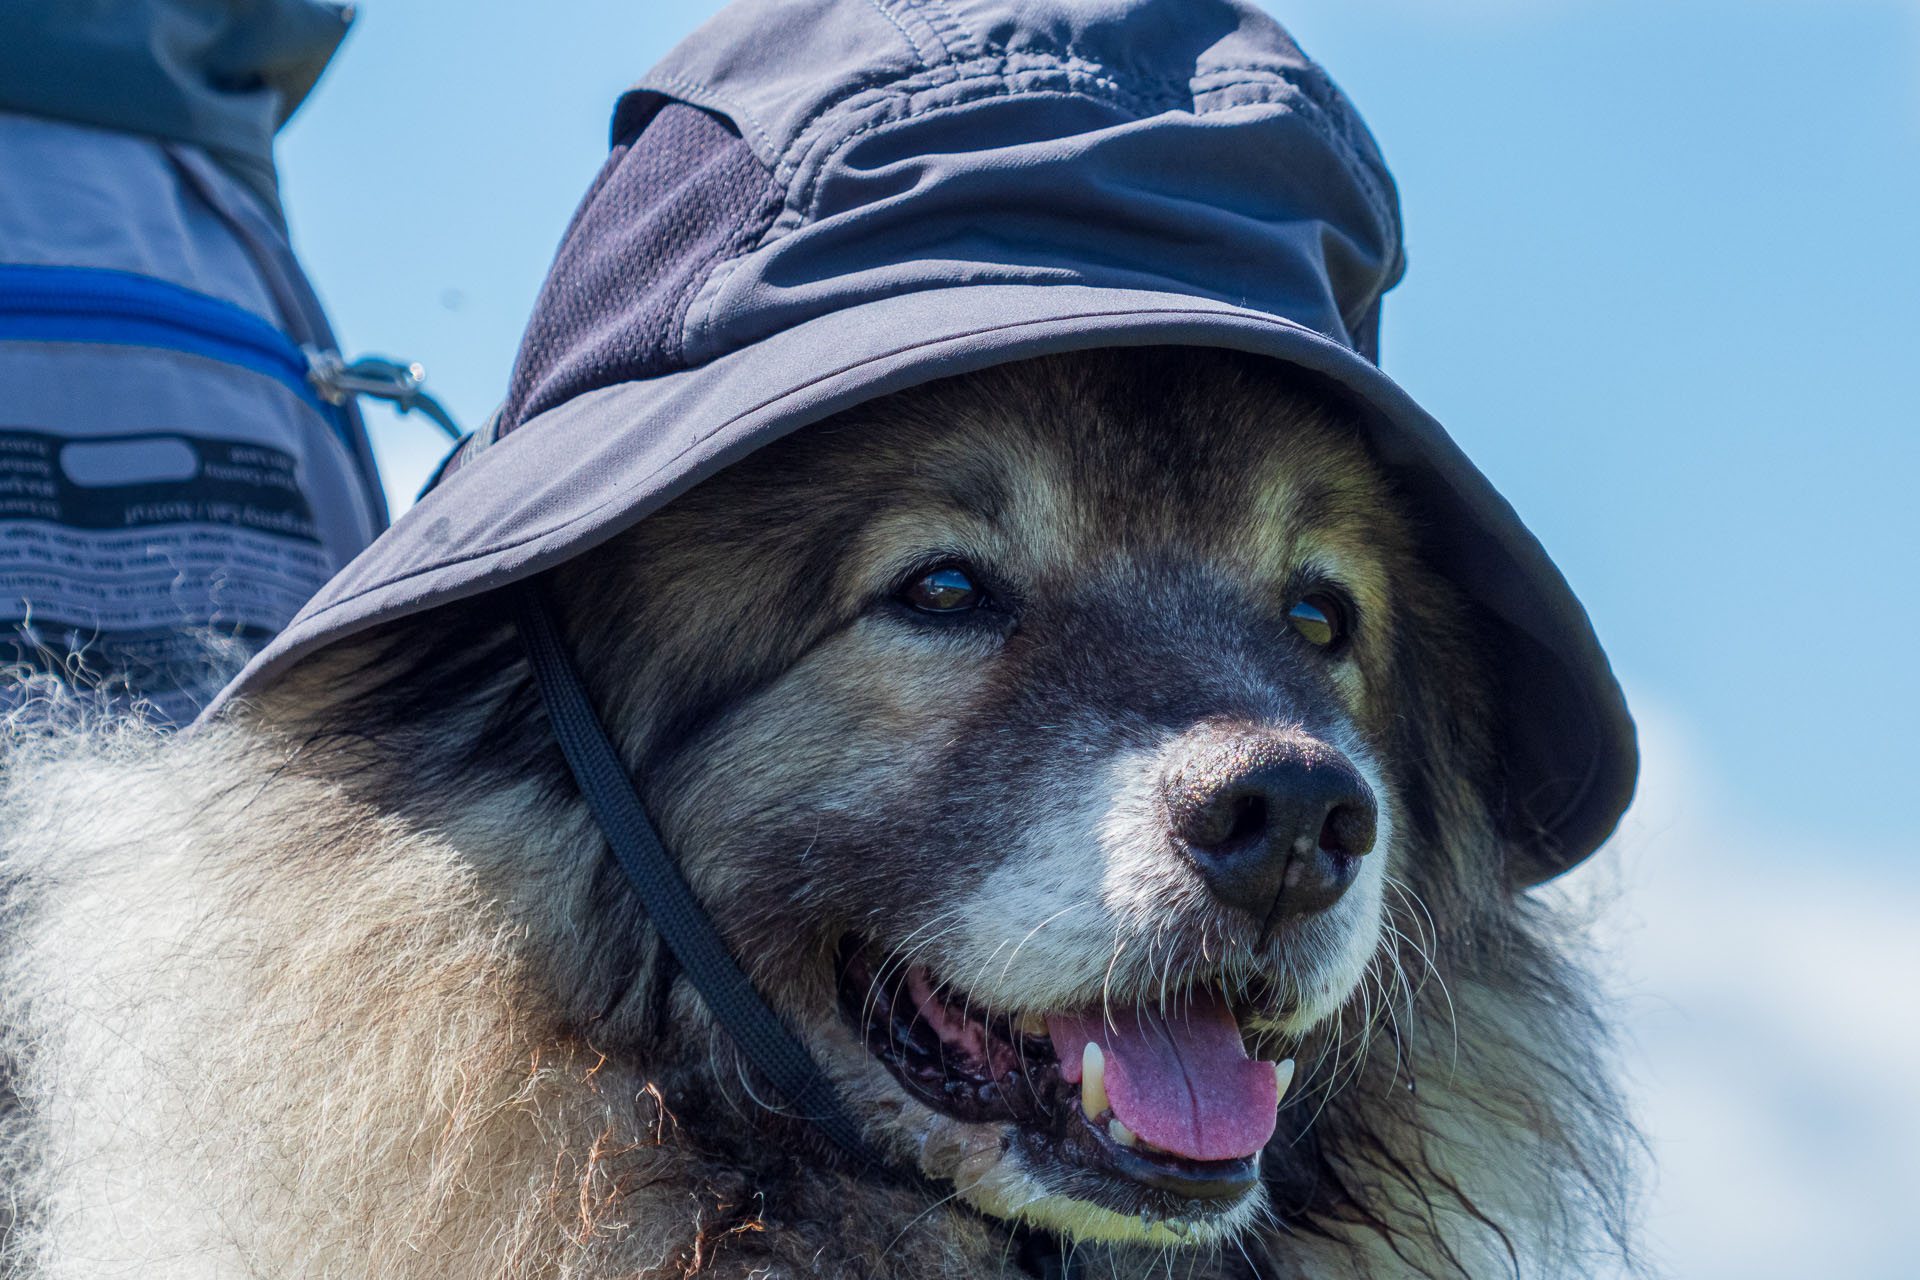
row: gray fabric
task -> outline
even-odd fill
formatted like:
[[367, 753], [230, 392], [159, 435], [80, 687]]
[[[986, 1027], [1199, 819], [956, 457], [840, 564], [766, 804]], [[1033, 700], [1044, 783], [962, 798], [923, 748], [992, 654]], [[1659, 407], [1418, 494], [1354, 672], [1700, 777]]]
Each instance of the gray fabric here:
[[[123, 133], [0, 112], [0, 262], [113, 269], [159, 279], [244, 308], [286, 333], [294, 343], [334, 349], [334, 335], [278, 223], [233, 179], [192, 149]], [[302, 436], [317, 432], [294, 452], [309, 460], [302, 484], [311, 492], [332, 573], [365, 547], [389, 523], [384, 493], [356, 405], [341, 406], [349, 427], [344, 448], [327, 425], [300, 415]], [[52, 412], [66, 400], [62, 418], [89, 419], [79, 403], [96, 406], [99, 429], [225, 423], [238, 440], [274, 430], [212, 402], [194, 405], [190, 380], [177, 407], [166, 411], [137, 395], [115, 407], [111, 387], [82, 388], [50, 371], [9, 378], [2, 420], [25, 423], [30, 404]], [[293, 398], [277, 387], [260, 392], [276, 404]], [[58, 363], [69, 356], [44, 353], [34, 359]], [[120, 348], [109, 357], [137, 359]]]
[[0, 233], [0, 261], [94, 267], [129, 271], [174, 283], [239, 305], [273, 323], [281, 323], [275, 301], [247, 251], [212, 208], [183, 189], [180, 176], [165, 150], [150, 139], [18, 114], [0, 113]]
[[[690, 361], [704, 360], [826, 311], [911, 289], [990, 283], [1086, 284], [1194, 293], [1274, 312], [1344, 342], [1402, 270], [1397, 198], [1379, 153], [1343, 96], [1264, 13], [1217, 0], [960, 0], [936, 5], [787, 1], [733, 5], [640, 82], [643, 89], [710, 107], [730, 119], [786, 189], [786, 202], [754, 254], [720, 264], [688, 311], [682, 340]], [[623, 103], [623, 114], [647, 109], [644, 93]]]
[[[293, 251], [282, 221], [251, 199], [199, 149], [170, 142], [161, 145], [187, 188], [220, 218], [230, 235], [245, 248], [262, 283], [274, 300], [277, 326], [298, 345], [338, 353], [339, 344], [319, 299]], [[357, 398], [350, 397], [336, 408], [345, 425], [346, 445], [352, 461], [352, 498], [336, 513], [323, 513], [323, 521], [368, 522], [373, 536], [389, 525], [390, 514], [371, 442]]]
[[345, 34], [352, 17], [351, 7], [319, 0], [0, 0], [0, 108], [188, 143], [204, 150], [278, 212], [271, 139], [313, 86]]
[[[385, 528], [386, 511], [360, 422], [257, 370], [168, 346], [163, 326], [143, 342], [37, 340], [27, 331], [0, 328], [0, 448], [7, 460], [7, 483], [0, 495], [0, 658], [41, 666], [75, 652], [99, 676], [122, 676], [162, 720], [186, 724], [217, 691], [202, 633], [214, 633], [255, 649], [289, 621], [311, 594]], [[0, 265], [66, 269], [136, 282], [152, 280], [235, 309], [296, 341], [331, 345], [331, 337], [276, 223], [248, 191], [191, 147], [21, 114], [0, 113]], [[0, 320], [20, 321], [0, 290]]]
[[[595, 387], [672, 372], [693, 363], [681, 348], [686, 310], [713, 265], [751, 249], [778, 208], [780, 189], [726, 123], [697, 108], [669, 103], [647, 124], [642, 146], [620, 140], [574, 219], [536, 305], [502, 411], [503, 422], [515, 424]], [[595, 340], [582, 342], [582, 332], [593, 332]]]
[[[1378, 450], [1428, 508], [1432, 557], [1503, 623], [1513, 826], [1528, 848], [1521, 881], [1541, 880], [1589, 853], [1612, 828], [1631, 793], [1636, 765], [1631, 720], [1582, 609], [1534, 539], [1441, 430], [1356, 348], [1369, 342], [1381, 295], [1402, 271], [1397, 201], [1378, 152], [1346, 101], [1264, 13], [1224, 0], [746, 0], [707, 25], [620, 103], [614, 138], [648, 146], [646, 124], [669, 98], [724, 114], [779, 188], [779, 209], [751, 249], [716, 256], [678, 322], [683, 368], [580, 390], [477, 451], [321, 594], [222, 696], [245, 697], [318, 648], [386, 620], [519, 580], [612, 536], [719, 468], [780, 435], [879, 393], [1021, 357], [1090, 347], [1169, 343], [1231, 347], [1270, 355], [1319, 373], [1366, 412]], [[636, 331], [660, 322], [648, 292], [622, 294], [612, 279], [613, 303], [572, 328], [534, 321], [550, 360], [601, 350], [623, 304]]]

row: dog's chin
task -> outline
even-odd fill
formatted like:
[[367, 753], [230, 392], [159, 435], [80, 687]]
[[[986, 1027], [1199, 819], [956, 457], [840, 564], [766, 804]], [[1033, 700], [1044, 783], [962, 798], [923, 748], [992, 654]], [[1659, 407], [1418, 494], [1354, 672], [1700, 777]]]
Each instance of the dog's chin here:
[[1119, 1179], [1107, 1179], [1109, 1185], [1090, 1185], [1087, 1176], [1064, 1173], [1052, 1149], [1038, 1145], [1019, 1126], [966, 1123], [929, 1110], [921, 1158], [922, 1170], [928, 1177], [951, 1182], [964, 1200], [984, 1214], [1041, 1228], [1073, 1241], [1201, 1246], [1222, 1240], [1253, 1224], [1267, 1205], [1267, 1192], [1257, 1178], [1232, 1198], [1193, 1201], [1147, 1194]]
[[[1267, 1205], [1258, 1165], [1290, 1063], [1282, 1067], [1248, 1057], [1240, 1043], [1241, 1027], [1270, 1020], [1256, 1002], [1232, 1009], [1220, 989], [1202, 984], [1173, 1002], [1173, 1010], [1135, 1009], [1129, 1031], [1082, 1013], [1006, 1014], [981, 1006], [922, 967], [903, 964], [848, 938], [840, 948], [840, 1003], [845, 1020], [906, 1105], [896, 1113], [927, 1177], [951, 1183], [966, 1201], [986, 1214], [1038, 1226], [1072, 1239], [1176, 1245], [1214, 1242], [1248, 1225]], [[1191, 1112], [1140, 1101], [1143, 1089], [1122, 1092], [1129, 1068], [1159, 1095], [1194, 1094]], [[1103, 1024], [1104, 1053], [1084, 1030]]]

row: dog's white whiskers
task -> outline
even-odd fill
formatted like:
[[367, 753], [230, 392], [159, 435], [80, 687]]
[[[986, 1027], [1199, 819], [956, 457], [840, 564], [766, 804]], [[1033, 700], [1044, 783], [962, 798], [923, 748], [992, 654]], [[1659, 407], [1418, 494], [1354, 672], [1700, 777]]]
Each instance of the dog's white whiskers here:
[[1110, 1026], [1115, 1025], [1112, 1009], [1111, 990], [1114, 973], [1126, 945], [1116, 927], [1116, 935], [1101, 991], [1101, 1005], [1103, 1021]]
[[[1459, 1021], [1451, 991], [1428, 946], [1416, 941], [1412, 945], [1424, 964], [1426, 972], [1438, 986], [1446, 1008], [1447, 1023], [1452, 1042], [1450, 1073], [1458, 1070], [1460, 1047]], [[1396, 888], [1404, 903], [1417, 910], [1420, 917], [1425, 923], [1421, 933], [1422, 939], [1438, 939], [1438, 932], [1424, 901], [1409, 885], [1389, 877], [1388, 882]]]
[[1014, 948], [1007, 961], [1002, 967], [1001, 976], [1004, 981], [1012, 967], [1023, 947], [1049, 925], [1073, 912], [1084, 909], [1089, 905], [1083, 901], [1075, 901], [1034, 925]]
[[971, 971], [971, 976], [967, 980], [965, 987], [970, 1001], [973, 988], [984, 985], [987, 972], [1000, 952], [1010, 946], [1018, 947], [1010, 938], [1002, 938], [994, 947]]
[[883, 1256], [891, 1253], [909, 1231], [941, 1208], [962, 1198], [964, 1191], [956, 1186], [956, 1189], [936, 1199], [916, 1214], [903, 1225], [883, 1251]]
[[882, 990], [889, 986], [896, 986], [917, 962], [917, 956], [957, 930], [958, 925], [945, 925], [946, 921], [954, 920], [959, 914], [957, 910], [951, 909], [938, 914], [907, 936], [909, 942], [919, 936], [919, 942], [887, 954], [876, 968], [862, 1003], [861, 1015], [863, 1022], [873, 1019], [876, 1004]]

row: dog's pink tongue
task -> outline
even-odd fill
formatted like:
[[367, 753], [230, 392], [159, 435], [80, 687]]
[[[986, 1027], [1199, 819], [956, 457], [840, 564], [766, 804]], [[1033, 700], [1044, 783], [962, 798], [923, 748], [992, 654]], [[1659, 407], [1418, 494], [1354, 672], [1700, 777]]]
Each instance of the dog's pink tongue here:
[[1230, 1008], [1217, 996], [1207, 995], [1169, 1014], [1149, 1007], [1115, 1012], [1112, 1026], [1099, 1015], [1050, 1015], [1046, 1021], [1065, 1078], [1072, 1084], [1081, 1081], [1083, 1052], [1089, 1040], [1100, 1044], [1105, 1058], [1105, 1086], [1114, 1115], [1134, 1134], [1157, 1147], [1195, 1160], [1212, 1161], [1242, 1158], [1260, 1152], [1275, 1130], [1278, 1096], [1274, 1063], [1249, 1059]]

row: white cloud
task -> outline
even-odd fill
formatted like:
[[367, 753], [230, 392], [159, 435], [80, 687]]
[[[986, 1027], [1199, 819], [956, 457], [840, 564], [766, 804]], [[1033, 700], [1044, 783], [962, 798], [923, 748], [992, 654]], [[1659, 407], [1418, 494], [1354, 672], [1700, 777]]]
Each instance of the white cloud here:
[[1617, 881], [1619, 894], [1604, 927], [1625, 995], [1622, 1009], [1643, 1121], [1658, 1160], [1658, 1180], [1649, 1197], [1648, 1233], [1667, 1274], [1687, 1280], [1906, 1280], [1920, 1272], [1920, 1093], [1911, 1080], [1920, 1045], [1920, 850], [1861, 850], [1815, 832], [1758, 831], [1715, 781], [1682, 726], [1644, 698], [1638, 700], [1644, 762], [1641, 794], [1599, 866], [1571, 877], [1575, 893]]

